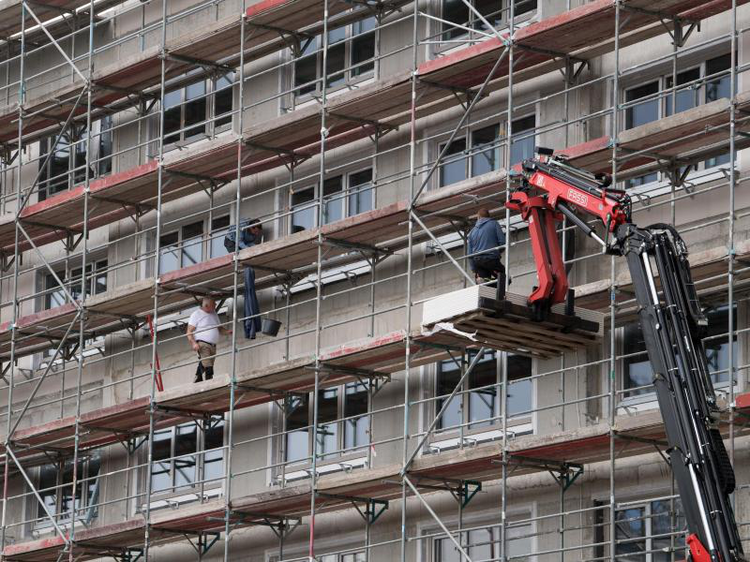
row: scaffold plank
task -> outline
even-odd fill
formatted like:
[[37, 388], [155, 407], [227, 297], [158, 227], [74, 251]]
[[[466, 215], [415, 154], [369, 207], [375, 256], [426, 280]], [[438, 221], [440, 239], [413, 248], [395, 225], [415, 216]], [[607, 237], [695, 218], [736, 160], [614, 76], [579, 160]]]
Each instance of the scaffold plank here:
[[[660, 413], [656, 409], [631, 415], [616, 416], [614, 425], [602, 423], [545, 434], [510, 437], [507, 447], [510, 478], [569, 464], [587, 465], [609, 460], [611, 435], [615, 437], [618, 459], [655, 452], [655, 447], [666, 439]], [[498, 441], [470, 446], [465, 447], [417, 456], [410, 468], [408, 475], [418, 485], [429, 486], [426, 491], [434, 490], [437, 483], [456, 482], [466, 479], [474, 481], [490, 481], [499, 479], [499, 464], [503, 459], [502, 443]], [[399, 497], [401, 464], [393, 464], [322, 475], [317, 480], [316, 511], [321, 512], [350, 508], [353, 499], [389, 499]], [[308, 515], [312, 490], [307, 480], [300, 484], [276, 488], [230, 499], [230, 511], [236, 515], [233, 525], [247, 525], [270, 516], [299, 517]], [[223, 529], [224, 502], [218, 499], [179, 508], [152, 511], [151, 526], [155, 545], [179, 539], [183, 534]], [[126, 549], [140, 544], [143, 538], [144, 522], [142, 518], [135, 518], [124, 522], [94, 527], [77, 532], [74, 547], [81, 559], [95, 558], [105, 549]], [[64, 546], [64, 541], [58, 536], [5, 546], [4, 559], [31, 562], [54, 562]], [[743, 413], [750, 407], [750, 393], [736, 396], [736, 408]]]
[[[311, 106], [259, 124], [251, 124], [242, 137], [248, 145], [240, 156], [237, 149], [237, 137], [229, 136], [200, 142], [186, 149], [168, 154], [164, 162], [165, 169], [229, 181], [236, 177], [238, 156], [244, 160], [242, 174], [247, 175], [271, 169], [289, 162], [291, 152], [299, 158], [314, 156], [319, 150], [320, 115], [316, 107]], [[357, 118], [393, 127], [408, 122], [411, 93], [411, 75], [405, 72], [332, 99], [329, 105], [329, 149], [362, 139], [375, 130], [363, 125]], [[421, 77], [418, 118], [455, 105], [457, 100], [443, 89], [431, 87], [431, 83], [466, 86], [477, 86], [488, 72], [487, 63], [498, 56], [502, 43], [490, 40], [420, 65], [417, 74]], [[89, 214], [89, 229], [110, 224], [154, 203], [156, 196], [156, 165], [152, 162], [92, 182], [92, 190], [100, 199]], [[83, 229], [83, 185], [68, 192], [59, 194], [24, 209], [20, 218], [25, 221], [30, 235], [36, 244], [47, 244]], [[550, 30], [576, 25], [579, 17], [587, 21], [594, 14], [607, 14], [613, 5], [606, 0], [586, 5], [565, 14], [524, 27], [522, 39], [543, 42]], [[582, 167], [602, 166], [608, 155], [606, 139], [600, 139], [571, 150], [571, 157], [577, 154], [576, 163]], [[164, 201], [198, 191], [202, 187], [188, 177], [173, 175], [165, 188]], [[8, 254], [14, 239], [14, 218], [11, 214], [0, 219], [0, 247]], [[653, 136], [651, 131], [638, 128], [624, 133], [624, 148], [637, 147]], [[726, 101], [719, 100], [708, 109], [693, 108], [711, 114], [710, 121], [717, 126], [727, 121]], [[659, 122], [667, 125], [652, 125], [663, 129], [659, 138], [665, 141], [671, 130], [668, 118]], [[673, 121], [688, 120], [692, 114], [685, 113], [673, 116]], [[201, 44], [197, 38], [191, 41], [181, 38], [179, 45]], [[59, 206], [61, 212], [53, 221], [47, 214]], [[534, 54], [523, 58], [530, 64], [540, 55]], [[719, 11], [727, 8], [725, 2], [711, 6]], [[681, 132], [670, 139], [688, 141]], [[224, 30], [227, 23], [219, 22], [216, 28]], [[24, 241], [22, 249], [27, 250], [31, 245]], [[216, 30], [203, 31], [210, 37]], [[673, 150], [680, 150], [679, 143], [674, 144]], [[673, 3], [680, 10], [686, 6]]]
[[565, 305], [557, 305], [545, 321], [535, 321], [533, 312], [526, 304], [527, 297], [510, 293], [506, 293], [504, 301], [496, 301], [495, 288], [484, 286], [474, 286], [444, 294], [423, 303], [422, 325], [427, 335], [443, 344], [462, 345], [482, 345], [498, 350], [532, 356], [549, 357], [598, 343], [603, 333], [604, 315], [576, 307], [572, 316], [564, 314]]

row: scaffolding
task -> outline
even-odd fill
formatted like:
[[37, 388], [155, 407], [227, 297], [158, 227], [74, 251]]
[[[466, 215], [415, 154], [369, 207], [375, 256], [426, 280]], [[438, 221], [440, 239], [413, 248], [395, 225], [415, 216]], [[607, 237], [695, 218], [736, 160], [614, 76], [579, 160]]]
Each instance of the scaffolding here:
[[[686, 557], [677, 497], [668, 472], [663, 421], [647, 400], [651, 380], [624, 387], [623, 364], [643, 364], [646, 349], [624, 349], [621, 333], [636, 317], [632, 287], [623, 267], [561, 224], [565, 261], [576, 284], [576, 318], [554, 313], [545, 323], [533, 322], [520, 295], [534, 283], [528, 235], [503, 203], [518, 177], [513, 164], [535, 144], [550, 143], [574, 165], [611, 176], [633, 192], [635, 221], [673, 223], [690, 244], [694, 280], [704, 303], [725, 312], [707, 339], [722, 400], [721, 425], [732, 461], [744, 459], [750, 402], [747, 378], [750, 201], [745, 201], [743, 149], [750, 147], [750, 93], [742, 90], [746, 12], [741, 0], [638, 0], [457, 2], [468, 24], [429, 2], [308, 0], [229, 1], [10, 0], [0, 3], [0, 359], [5, 422], [2, 443], [3, 494], [0, 545], [2, 559], [34, 562], [110, 558], [131, 562], [173, 547], [174, 556], [221, 559], [358, 561], [680, 560]], [[470, 275], [467, 234], [480, 207], [504, 225], [508, 299], [500, 303]], [[204, 296], [216, 300], [231, 342], [216, 352], [216, 377], [189, 385], [195, 363], [183, 332], [191, 312]], [[750, 520], [748, 473], [739, 462], [735, 505], [743, 538]], [[458, 300], [458, 291], [478, 304], [443, 321], [426, 321], [428, 306]], [[257, 218], [268, 233], [262, 243], [222, 250], [228, 232], [241, 241], [248, 217]], [[261, 318], [282, 320], [282, 334], [242, 340], [241, 330]], [[248, 313], [241, 300], [251, 274], [264, 312]], [[661, 88], [632, 96], [626, 94], [656, 72], [663, 76]], [[489, 356], [498, 367], [494, 382], [475, 376]], [[438, 390], [436, 363], [458, 374]], [[519, 378], [511, 362], [529, 356], [531, 369]], [[490, 401], [479, 418], [467, 414], [474, 400]], [[197, 235], [183, 233], [189, 221], [207, 224]], [[708, 55], [729, 61], [719, 69], [703, 63]], [[513, 399], [528, 388], [529, 402], [519, 410]], [[655, 45], [652, 58], [632, 54], [644, 45]], [[638, 120], [645, 103], [657, 109], [654, 117]], [[494, 127], [493, 138], [475, 140], [477, 131]], [[42, 482], [41, 471], [51, 465], [54, 483]], [[530, 128], [517, 125], [529, 113], [538, 117]], [[188, 436], [187, 450], [175, 445], [181, 432]], [[352, 172], [370, 170], [357, 184]], [[457, 181], [445, 179], [461, 166]]]

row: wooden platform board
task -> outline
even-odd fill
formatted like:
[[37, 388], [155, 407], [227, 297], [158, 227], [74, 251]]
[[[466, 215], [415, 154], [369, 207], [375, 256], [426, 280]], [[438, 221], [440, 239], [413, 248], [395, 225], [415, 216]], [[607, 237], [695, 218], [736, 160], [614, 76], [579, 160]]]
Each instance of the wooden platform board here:
[[422, 322], [424, 333], [443, 343], [472, 343], [494, 349], [532, 356], [548, 357], [598, 343], [603, 333], [604, 314], [576, 307], [573, 317], [564, 314], [562, 305], [555, 306], [546, 321], [536, 321], [531, 310], [526, 304], [526, 297], [508, 292], [505, 301], [495, 301], [495, 289], [487, 286], [476, 286], [445, 294], [424, 303]]

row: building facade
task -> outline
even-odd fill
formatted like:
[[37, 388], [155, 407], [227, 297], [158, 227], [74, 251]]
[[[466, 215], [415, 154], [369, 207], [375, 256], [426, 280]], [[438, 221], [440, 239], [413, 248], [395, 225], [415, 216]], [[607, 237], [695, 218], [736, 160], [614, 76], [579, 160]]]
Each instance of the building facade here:
[[[35, 2], [0, 1], [0, 213], [0, 382], [3, 446], [2, 558], [9, 560], [138, 559], [380, 561], [592, 561], [665, 562], [685, 559], [686, 528], [665, 452], [667, 447], [625, 262], [604, 254], [569, 223], [560, 223], [560, 238], [577, 306], [600, 315], [601, 333], [589, 338], [517, 318], [473, 317], [460, 325], [425, 325], [421, 318], [429, 300], [474, 285], [465, 240], [480, 208], [487, 208], [508, 234], [503, 253], [512, 294], [527, 296], [537, 282], [527, 226], [503, 205], [519, 177], [514, 167], [540, 146], [554, 148], [580, 168], [613, 174], [615, 183], [631, 193], [636, 224], [673, 223], [685, 238], [709, 324], [704, 342], [739, 486], [733, 498], [742, 537], [750, 520], [747, 369], [750, 196], [746, 188], [749, 97], [746, 84], [748, 10], [743, 1], [644, 0], [455, 0], [342, 2], [338, 0], [84, 1]], [[193, 382], [198, 359], [185, 338], [189, 317], [207, 295], [215, 300], [222, 325], [232, 332], [219, 338], [213, 380]], [[279, 334], [247, 337], [245, 294], [252, 273], [263, 320], [281, 321]], [[254, 218], [264, 233], [251, 247], [226, 245]]]

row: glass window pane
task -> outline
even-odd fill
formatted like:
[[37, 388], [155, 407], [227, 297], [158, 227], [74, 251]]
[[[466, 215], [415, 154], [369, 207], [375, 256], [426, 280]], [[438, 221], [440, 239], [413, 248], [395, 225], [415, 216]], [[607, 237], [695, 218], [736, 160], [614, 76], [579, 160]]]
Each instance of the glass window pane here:
[[327, 87], [335, 87], [344, 84], [346, 80], [344, 70], [346, 66], [346, 44], [340, 43], [329, 47], [327, 53]]
[[[651, 502], [651, 533], [653, 537], [651, 549], [655, 551], [652, 555], [652, 562], [672, 562], [672, 560], [685, 560], [685, 534], [669, 536], [676, 532], [685, 532], [686, 524], [682, 511], [680, 500], [676, 498], [674, 502], [674, 510], [670, 501], [662, 500]], [[674, 559], [672, 554], [674, 550]]]
[[224, 452], [223, 447], [224, 423], [223, 419], [212, 419], [208, 427], [205, 432], [204, 441], [204, 449], [206, 452], [204, 455], [204, 474], [203, 479], [208, 480], [221, 479], [224, 475], [224, 464], [223, 466]]
[[319, 392], [318, 404], [319, 424], [317, 436], [317, 453], [325, 456], [325, 453], [330, 453], [338, 449], [338, 423], [334, 421], [338, 419], [338, 388], [331, 388], [329, 389], [324, 389]]
[[315, 191], [312, 187], [302, 190], [296, 191], [291, 195], [292, 215], [292, 233], [298, 232], [307, 229], [315, 228], [316, 220]]
[[[498, 169], [500, 160], [499, 155], [499, 146], [492, 146], [497, 143], [499, 134], [499, 125], [492, 125], [472, 132], [472, 148], [473, 150], [471, 176], [478, 176]], [[480, 152], [475, 152], [483, 147], [490, 147]]]
[[[443, 0], [442, 5], [442, 19], [448, 22], [460, 24], [466, 26], [469, 20], [469, 10], [462, 0]], [[443, 23], [443, 39], [448, 40], [456, 38], [467, 33], [463, 29], [452, 27], [447, 23]]]
[[373, 189], [371, 184], [372, 178], [372, 169], [367, 169], [362, 171], [353, 173], [349, 175], [349, 207], [348, 216], [351, 216], [372, 210], [373, 206]]
[[[497, 27], [502, 23], [503, 15], [502, 11], [503, 5], [501, 0], [475, 0], [474, 5], [477, 10], [493, 27]], [[474, 28], [482, 30], [486, 30], [486, 27], [482, 21], [475, 14], [471, 13]]]
[[179, 234], [176, 232], [161, 236], [160, 243], [160, 255], [159, 274], [163, 274], [178, 269], [180, 263], [178, 242], [179, 240]]
[[[38, 490], [41, 497], [50, 514], [57, 515], [57, 490], [56, 488], [57, 484], [58, 466], [54, 464], [45, 465], [40, 468]], [[38, 510], [38, 517], [46, 517], [46, 512], [40, 503]]]
[[615, 536], [617, 541], [616, 552], [619, 561], [634, 562], [646, 562], [646, 541], [642, 539], [645, 535], [644, 508], [633, 508], [624, 510], [618, 511], [616, 515]]
[[[360, 383], [353, 383], [346, 385], [345, 390], [344, 416], [348, 420], [345, 422], [344, 443], [344, 447], [348, 449], [356, 447], [360, 447], [369, 443], [367, 431], [368, 427], [368, 417], [360, 414], [366, 414], [368, 410], [368, 398], [367, 385]], [[353, 419], [348, 419], [348, 418], [362, 415]]]
[[637, 187], [648, 184], [654, 182], [658, 180], [658, 173], [651, 173], [626, 180], [625, 184], [628, 189]]
[[295, 396], [291, 398], [290, 411], [287, 418], [286, 455], [286, 461], [293, 462], [306, 458], [308, 456], [309, 406], [309, 396]]
[[[446, 186], [466, 179], [466, 159], [464, 155], [466, 148], [466, 143], [465, 139], [457, 139], [453, 141], [443, 157], [443, 162], [440, 167], [440, 174], [439, 183], [440, 187]], [[445, 145], [440, 145], [441, 153]]]
[[154, 492], [164, 491], [171, 487], [171, 455], [172, 429], [154, 432], [152, 449], [154, 462], [152, 472], [151, 485]]
[[180, 105], [182, 97], [182, 90], [173, 91], [165, 93], [164, 100], [164, 105], [165, 109], [164, 116], [164, 132], [165, 136], [164, 143], [170, 143], [180, 140], [180, 134], [176, 132], [181, 129], [181, 109]]
[[[624, 372], [623, 377], [625, 390], [634, 389], [624, 395], [627, 396], [635, 396], [647, 393], [652, 392], [653, 372], [646, 353], [646, 348], [642, 332], [638, 323], [632, 323], [624, 327], [623, 342], [623, 354], [626, 356], [623, 361]], [[626, 357], [632, 354], [637, 354], [631, 357]], [[646, 386], [648, 388], [638, 388]]]
[[461, 562], [462, 557], [455, 545], [450, 539], [445, 538], [435, 540], [436, 562]]
[[213, 258], [228, 254], [224, 245], [224, 238], [229, 228], [230, 220], [228, 215], [226, 216], [213, 219], [211, 227], [210, 257]]
[[107, 260], [103, 260], [96, 263], [96, 273], [94, 277], [94, 294], [100, 294], [106, 292], [107, 288], [107, 275], [106, 270], [108, 266]]
[[[216, 117], [231, 113], [233, 109], [233, 84], [235, 80], [235, 74], [231, 72], [215, 80], [215, 102], [214, 113]], [[231, 114], [224, 117], [218, 118], [214, 124], [218, 127], [231, 123]]]
[[532, 371], [532, 362], [531, 358], [520, 355], [509, 354], [507, 358], [508, 377], [508, 415], [513, 416], [521, 414], [529, 416], [532, 409], [533, 391], [533, 384], [531, 379]]
[[[206, 83], [202, 81], [188, 86], [186, 88], [185, 121], [185, 140], [205, 134], [206, 128], [205, 121], [207, 116], [206, 109], [207, 105], [205, 96], [206, 90]], [[199, 123], [203, 123], [194, 127], [189, 127]]]
[[181, 267], [186, 267], [203, 261], [203, 222], [198, 222], [186, 226], [182, 228], [182, 236], [183, 242], [181, 258]]
[[538, 0], [514, 0], [514, 15], [516, 16], [524, 14], [537, 9]]
[[706, 76], [711, 76], [722, 73], [724, 73], [706, 83], [706, 103], [711, 102], [722, 98], [726, 98], [730, 97], [731, 78], [728, 72], [731, 65], [731, 53], [726, 54], [706, 61]]
[[351, 73], [353, 77], [364, 75], [374, 70], [374, 62], [371, 61], [375, 56], [375, 32], [371, 32], [364, 35], [359, 36], [352, 40], [351, 47], [351, 64], [352, 68]]
[[98, 172], [99, 176], [105, 175], [111, 173], [112, 169], [112, 158], [111, 158], [113, 146], [112, 120], [111, 116], [107, 116], [100, 119], [99, 153]]
[[324, 215], [324, 225], [338, 220], [343, 219], [343, 210], [344, 200], [342, 195], [343, 187], [343, 176], [326, 179], [324, 183], [323, 195], [325, 200]]
[[[628, 129], [642, 125], [659, 119], [659, 99], [651, 99], [632, 106], [626, 109], [626, 128]], [[627, 90], [626, 95], [626, 102], [630, 102], [659, 93], [659, 85], [657, 80], [653, 82]]]
[[[690, 83], [700, 78], [700, 69], [696, 68], [684, 72], [678, 73], [677, 78], [678, 89], [676, 92], [677, 113], [690, 109], [698, 105], [698, 87], [694, 85], [679, 89], [681, 85]], [[666, 111], [666, 115], [672, 115], [672, 94], [668, 93], [665, 99]], [[672, 87], [672, 76], [667, 76], [666, 84], [668, 89]]]
[[[435, 410], [436, 414], [440, 412], [448, 397], [454, 390], [461, 377], [461, 372], [457, 367], [453, 361], [442, 361], [438, 365], [436, 396], [440, 397], [436, 400]], [[457, 426], [462, 423], [461, 396], [459, 395], [453, 397], [444, 412], [437, 425], [438, 429], [444, 429]]]
[[523, 118], [517, 119], [512, 122], [512, 129], [513, 139], [511, 143], [510, 151], [511, 165], [517, 164], [521, 162], [525, 159], [533, 157], [535, 148], [535, 137], [532, 133], [536, 126], [536, 120], [534, 114]]
[[492, 528], [473, 530], [468, 533], [468, 553], [472, 560], [480, 561], [497, 559], [499, 554], [496, 542], [493, 536], [493, 532]]
[[316, 91], [317, 65], [317, 55], [311, 55], [306, 57], [301, 58], [295, 62], [295, 76], [294, 85], [296, 89], [296, 95], [302, 95]]
[[497, 364], [495, 352], [486, 352], [481, 360], [476, 365], [469, 376], [469, 385], [472, 391], [469, 395], [469, 418], [472, 423], [470, 428], [483, 427], [493, 424], [491, 419], [496, 413], [498, 387], [497, 386]]
[[[728, 306], [722, 306], [707, 312], [708, 326], [707, 336], [704, 342], [709, 373], [711, 373], [714, 384], [729, 382], [729, 340], [728, 336], [729, 318], [729, 311]], [[732, 337], [733, 365], [736, 369], [738, 364], [737, 360], [738, 352], [736, 333]], [[733, 312], [733, 324], [736, 330], [737, 324], [737, 312], [735, 306]]]
[[193, 423], [176, 427], [174, 468], [175, 476], [175, 486], [181, 486], [192, 484], [196, 479], [196, 457], [193, 453], [197, 452], [197, 436], [196, 425]]

